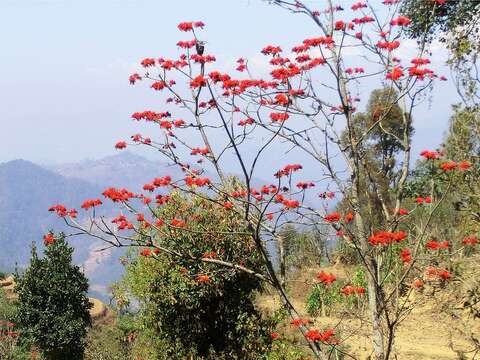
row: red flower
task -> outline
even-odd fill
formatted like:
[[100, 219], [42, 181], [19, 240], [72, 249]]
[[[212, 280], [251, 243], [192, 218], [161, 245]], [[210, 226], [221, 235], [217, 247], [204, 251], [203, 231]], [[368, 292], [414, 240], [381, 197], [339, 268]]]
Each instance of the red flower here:
[[345, 224], [346, 223], [348, 223], [352, 221], [354, 217], [354, 215], [351, 212], [347, 213], [344, 217]]
[[405, 248], [401, 250], [401, 258], [403, 263], [405, 264], [411, 262], [412, 259], [410, 251], [408, 248]]
[[123, 149], [127, 147], [127, 143], [124, 141], [120, 141], [116, 143], [115, 146], [116, 149]]
[[233, 208], [234, 206], [234, 204], [232, 202], [228, 201], [227, 201], [223, 203], [224, 208], [229, 210]]
[[354, 4], [351, 7], [351, 9], [354, 11], [364, 8], [367, 8], [368, 7], [366, 3], [360, 2], [358, 2]]
[[97, 206], [102, 205], [102, 201], [99, 199], [93, 199], [89, 200], [86, 200], [81, 206], [82, 209], [88, 210], [89, 208]]
[[145, 68], [150, 67], [155, 65], [155, 59], [151, 58], [146, 58], [141, 61], [142, 68], [143, 67]]
[[164, 81], [156, 81], [158, 82], [154, 82], [151, 86], [152, 89], [159, 91], [164, 89], [165, 85], [166, 85]]
[[280, 336], [277, 332], [272, 332], [271, 334], [271, 338], [274, 340], [278, 339]]
[[262, 54], [267, 55], [274, 55], [278, 54], [283, 51], [282, 50], [280, 47], [276, 46], [269, 45], [262, 49]]
[[322, 333], [319, 330], [313, 329], [308, 331], [305, 334], [305, 336], [308, 340], [313, 341], [329, 342], [331, 341], [331, 337], [335, 334], [333, 329], [329, 329]]
[[130, 84], [134, 85], [137, 80], [141, 80], [142, 79], [138, 73], [135, 73], [129, 76], [129, 80]]
[[453, 170], [457, 168], [457, 163], [453, 161], [447, 161], [449, 162], [444, 162], [440, 165], [441, 169], [447, 172]]
[[271, 113], [270, 115], [270, 119], [273, 121], [279, 122], [283, 122], [289, 118], [290, 116], [286, 113]]
[[369, 243], [374, 246], [377, 245], [387, 245], [401, 242], [406, 239], [407, 235], [404, 231], [394, 232], [381, 231], [376, 233], [369, 237]]
[[186, 226], [186, 222], [182, 220], [179, 220], [174, 218], [173, 220], [172, 218], [170, 225], [174, 227], [184, 227]]
[[50, 212], [56, 212], [56, 214], [60, 217], [66, 217], [68, 214], [66, 207], [60, 204], [59, 204], [51, 206], [48, 210]]
[[205, 78], [201, 75], [199, 75], [192, 80], [191, 79], [190, 86], [191, 88], [195, 88], [202, 87], [206, 86], [207, 83]]
[[317, 277], [320, 281], [321, 282], [326, 285], [329, 285], [336, 281], [336, 276], [333, 274], [332, 273], [328, 274], [323, 271], [321, 271], [317, 276]]
[[325, 221], [331, 223], [335, 223], [341, 220], [341, 215], [337, 212], [332, 212], [334, 213], [327, 214], [324, 218]]
[[376, 46], [381, 49], [382, 49], [386, 50], [390, 52], [396, 49], [400, 46], [400, 42], [396, 40], [396, 41], [391, 42], [385, 41], [381, 41], [377, 42]]
[[404, 76], [404, 73], [401, 67], [397, 66], [396, 66], [390, 71], [392, 72], [387, 73], [386, 79], [387, 77], [387, 79], [395, 81], [399, 79], [403, 76]]
[[413, 281], [412, 286], [418, 289], [423, 287], [424, 283], [422, 280], [417, 278]]
[[151, 250], [147, 248], [143, 249], [140, 253], [141, 256], [147, 257], [151, 255]]
[[472, 165], [469, 161], [463, 161], [458, 164], [458, 169], [462, 171], [468, 170]]
[[339, 20], [335, 22], [335, 30], [345, 30], [346, 25], [345, 24], [342, 20]]
[[361, 295], [365, 294], [366, 290], [362, 287], [346, 286], [345, 287], [341, 289], [342, 294], [343, 294], [346, 296], [355, 295], [353, 294]]
[[55, 242], [55, 239], [53, 233], [52, 234], [51, 232], [43, 236], [44, 243], [46, 246], [51, 245]]
[[401, 208], [398, 210], [398, 214], [401, 216], [408, 215], [409, 213], [409, 211], [405, 209]]
[[435, 151], [432, 151], [424, 150], [419, 154], [426, 159], [433, 160], [437, 159], [439, 157], [439, 153]]
[[420, 66], [430, 64], [430, 60], [426, 58], [415, 58], [410, 62], [416, 66]]
[[479, 239], [475, 236], [468, 236], [470, 237], [465, 237], [463, 240], [463, 244], [466, 245], [474, 246], [478, 244], [479, 244]]
[[208, 275], [202, 274], [200, 274], [196, 276], [196, 281], [200, 283], [209, 282], [210, 282], [210, 277]]
[[390, 23], [390, 25], [395, 26], [407, 26], [411, 23], [411, 19], [408, 18], [403, 16], [400, 16], [395, 19], [393, 19]]

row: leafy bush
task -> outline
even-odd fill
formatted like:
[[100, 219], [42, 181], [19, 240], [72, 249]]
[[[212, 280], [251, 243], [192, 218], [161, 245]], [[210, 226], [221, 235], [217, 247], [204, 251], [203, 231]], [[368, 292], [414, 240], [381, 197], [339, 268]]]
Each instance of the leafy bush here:
[[47, 359], [64, 360], [83, 359], [84, 339], [88, 327], [91, 323], [89, 312], [91, 305], [86, 295], [88, 288], [88, 281], [78, 267], [72, 264], [72, 256], [73, 250], [66, 242], [64, 236], [60, 234], [58, 238], [50, 238], [51, 242], [47, 245], [44, 258], [39, 258], [35, 247], [33, 247], [30, 265], [22, 276], [17, 273], [16, 276], [18, 303], [15, 319], [20, 331], [20, 340], [23, 345], [32, 344], [40, 349]]
[[[177, 231], [168, 227], [158, 229], [158, 238], [152, 239], [151, 251], [140, 251], [143, 256], [130, 253], [125, 276], [115, 294], [124, 302], [127, 294], [139, 302], [139, 312], [133, 354], [149, 359], [194, 358], [229, 359], [257, 359], [269, 350], [274, 321], [263, 319], [253, 304], [254, 292], [260, 288], [260, 281], [247, 273], [209, 263], [201, 259], [214, 259], [244, 265], [249, 268], [258, 270], [259, 258], [251, 238], [246, 235], [240, 219], [230, 212], [220, 209], [209, 201], [198, 198], [185, 198], [177, 194], [172, 196], [168, 204], [156, 212], [158, 219], [170, 219], [181, 214], [183, 219], [196, 219], [189, 223], [189, 231]], [[153, 250], [159, 242], [189, 249], [191, 257], [172, 260], [170, 255]]]

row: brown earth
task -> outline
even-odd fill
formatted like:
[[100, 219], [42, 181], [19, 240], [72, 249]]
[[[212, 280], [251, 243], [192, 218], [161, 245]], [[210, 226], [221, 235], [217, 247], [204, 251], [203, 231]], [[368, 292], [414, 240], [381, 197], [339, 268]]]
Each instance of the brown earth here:
[[[450, 288], [443, 289], [434, 296], [426, 289], [422, 292], [412, 292], [409, 299], [403, 299], [415, 305], [409, 315], [400, 323], [394, 343], [394, 353], [392, 359], [405, 360], [441, 360], [480, 359], [480, 353], [475, 353], [475, 349], [480, 347], [476, 342], [480, 336], [480, 318], [464, 307], [458, 286], [453, 284]], [[370, 359], [371, 351], [369, 328], [369, 323], [365, 316], [357, 316], [336, 311], [331, 316], [320, 316], [313, 318], [308, 315], [305, 309], [305, 299], [315, 281], [315, 276], [320, 269], [311, 269], [292, 279], [289, 291], [293, 304], [302, 317], [308, 318], [313, 321], [312, 327], [320, 329], [334, 327], [337, 335], [342, 343], [347, 346], [347, 352], [353, 357], [345, 357], [363, 360]], [[258, 297], [258, 305], [264, 311], [269, 313], [281, 307], [280, 300], [271, 294], [264, 294]], [[296, 343], [303, 343], [300, 333], [288, 324], [279, 329], [280, 334], [286, 338]], [[336, 274], [338, 278], [350, 278], [350, 271], [339, 265], [321, 269]]]

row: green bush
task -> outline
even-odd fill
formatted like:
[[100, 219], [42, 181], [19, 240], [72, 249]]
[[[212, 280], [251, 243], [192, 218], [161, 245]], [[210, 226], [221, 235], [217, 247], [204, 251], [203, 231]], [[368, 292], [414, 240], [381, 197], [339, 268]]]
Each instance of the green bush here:
[[44, 258], [39, 258], [35, 247], [33, 247], [31, 261], [29, 266], [23, 275], [16, 274], [16, 291], [18, 295], [18, 302], [15, 317], [20, 333], [20, 341], [25, 346], [32, 345], [40, 349], [47, 359], [58, 360], [74, 360], [83, 358], [84, 340], [88, 327], [91, 323], [89, 312], [91, 305], [86, 295], [88, 288], [88, 281], [78, 267], [72, 264], [72, 256], [73, 250], [66, 242], [64, 236], [60, 235], [54, 242], [46, 247]]
[[[116, 289], [116, 295], [122, 305], [128, 297], [133, 298], [139, 304], [138, 323], [134, 332], [136, 338], [132, 353], [147, 359], [193, 358], [198, 359], [259, 359], [269, 350], [274, 321], [262, 318], [253, 303], [254, 292], [262, 286], [258, 279], [246, 273], [199, 260], [207, 256], [216, 259], [246, 266], [257, 271], [261, 270], [259, 258], [254, 244], [235, 213], [209, 201], [198, 198], [184, 198], [177, 194], [173, 196], [167, 205], [157, 210], [156, 216], [168, 223], [175, 217], [188, 221], [188, 231], [174, 230], [165, 226], [158, 229], [158, 235], [152, 240], [152, 255], [140, 256], [136, 253], [130, 253], [125, 277]], [[154, 245], [170, 248], [181, 247], [190, 251], [192, 258], [173, 258], [163, 253], [153, 254]]]

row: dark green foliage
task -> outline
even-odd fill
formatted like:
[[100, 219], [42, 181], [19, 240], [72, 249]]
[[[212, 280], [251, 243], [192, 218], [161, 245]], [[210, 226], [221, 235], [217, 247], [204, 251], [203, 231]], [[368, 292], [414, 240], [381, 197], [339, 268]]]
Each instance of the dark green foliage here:
[[18, 295], [18, 304], [15, 321], [20, 330], [22, 343], [35, 345], [43, 352], [47, 359], [58, 360], [74, 360], [83, 358], [84, 340], [87, 330], [91, 323], [89, 312], [91, 305], [86, 294], [88, 290], [88, 281], [78, 267], [72, 264], [72, 256], [73, 250], [67, 243], [63, 235], [60, 235], [53, 244], [46, 247], [44, 258], [38, 258], [36, 247], [33, 247], [30, 265], [23, 275], [16, 274], [16, 291]]
[[[262, 319], [253, 302], [255, 291], [260, 289], [260, 280], [246, 273], [192, 259], [172, 259], [165, 253], [160, 254], [146, 257], [132, 254], [129, 260], [126, 276], [117, 293], [124, 291], [139, 302], [140, 310], [137, 319], [136, 340], [132, 354], [151, 359], [182, 359], [186, 358], [205, 359], [258, 359], [270, 349], [273, 321]], [[211, 202], [199, 199], [185, 199], [175, 194], [169, 204], [159, 209], [157, 215], [167, 222], [172, 216], [196, 220], [189, 223], [189, 231], [160, 231], [159, 236], [152, 242], [160, 244], [171, 242], [186, 249], [195, 257], [201, 258], [206, 252], [217, 259], [234, 263], [242, 263], [247, 267], [257, 270], [261, 269], [259, 258], [252, 240], [244, 232], [241, 221], [235, 214]], [[199, 275], [209, 276], [207, 280], [199, 282]], [[125, 296], [121, 294], [119, 298], [125, 301]]]
[[413, 20], [409, 30], [411, 36], [417, 38], [421, 38], [426, 35], [428, 40], [440, 37], [450, 31], [456, 30], [457, 27], [467, 26], [473, 22], [478, 21], [479, 4], [478, 0], [448, 0], [442, 5], [437, 4], [433, 1], [419, 0], [404, 0], [402, 7], [402, 11], [404, 15]]

